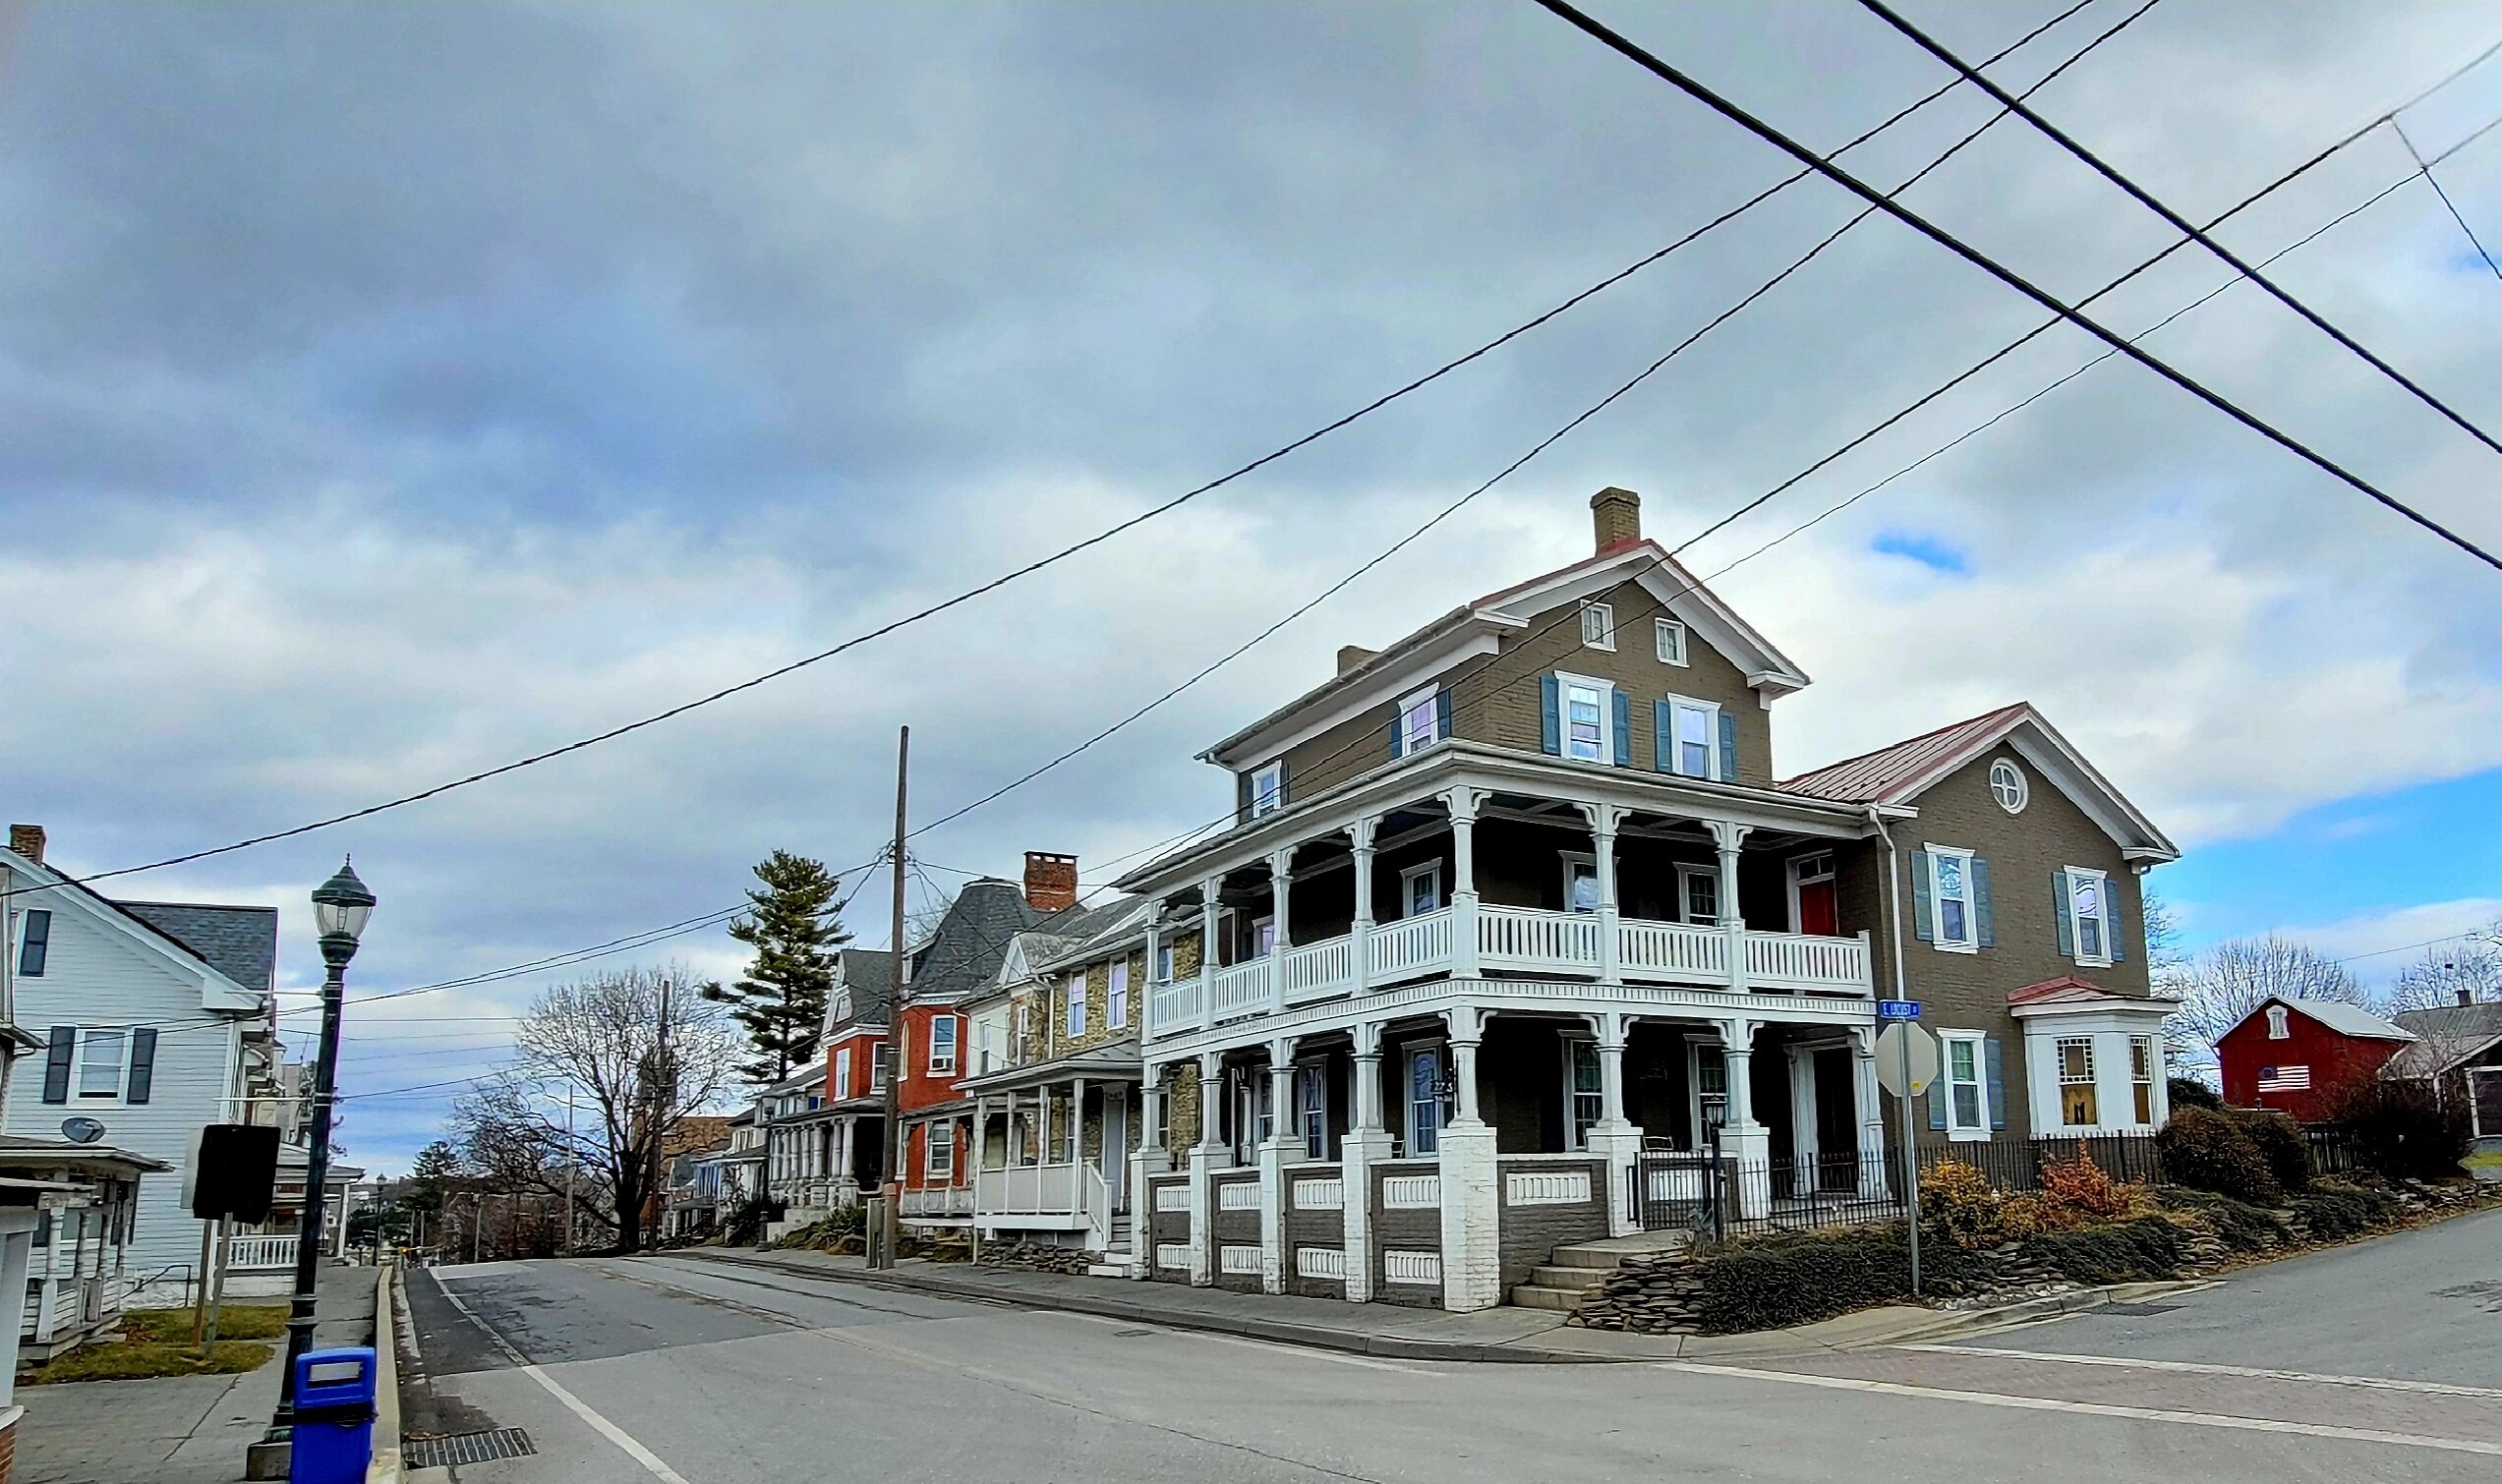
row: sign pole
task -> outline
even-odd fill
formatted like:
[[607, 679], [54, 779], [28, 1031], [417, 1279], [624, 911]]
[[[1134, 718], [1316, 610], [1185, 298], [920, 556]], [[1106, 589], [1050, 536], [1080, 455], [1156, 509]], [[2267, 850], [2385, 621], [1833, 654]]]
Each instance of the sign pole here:
[[1914, 1143], [1914, 1127], [1911, 1110], [1910, 1037], [1906, 1034], [1897, 1037], [1902, 1090], [1898, 1103], [1906, 1198], [1910, 1287], [1913, 1297], [1921, 1293], [1920, 1242], [1917, 1158]]

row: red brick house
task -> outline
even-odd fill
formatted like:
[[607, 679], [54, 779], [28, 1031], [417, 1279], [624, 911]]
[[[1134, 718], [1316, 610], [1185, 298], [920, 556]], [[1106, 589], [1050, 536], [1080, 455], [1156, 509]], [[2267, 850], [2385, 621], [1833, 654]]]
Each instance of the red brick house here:
[[2338, 1093], [2351, 1082], [2374, 1076], [2402, 1047], [2417, 1039], [2410, 1031], [2357, 1006], [2332, 1001], [2273, 997], [2252, 1009], [2217, 1042], [2225, 1101], [2232, 1106], [2265, 1108], [2283, 1112], [2303, 1122], [2324, 1121]]

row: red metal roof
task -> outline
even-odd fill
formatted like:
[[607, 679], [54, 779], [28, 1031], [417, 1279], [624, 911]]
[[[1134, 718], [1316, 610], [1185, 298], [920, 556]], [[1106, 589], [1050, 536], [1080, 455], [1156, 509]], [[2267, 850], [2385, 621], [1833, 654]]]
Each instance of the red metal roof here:
[[2015, 723], [2033, 713], [2029, 703], [2020, 702], [1809, 771], [1777, 785], [1785, 790], [1841, 802], [1884, 803], [1898, 801], [1966, 761], [2005, 735]]
[[2074, 994], [2111, 998], [2112, 993], [2071, 975], [2020, 988], [2009, 993], [2007, 999], [2010, 1007], [2055, 999]]

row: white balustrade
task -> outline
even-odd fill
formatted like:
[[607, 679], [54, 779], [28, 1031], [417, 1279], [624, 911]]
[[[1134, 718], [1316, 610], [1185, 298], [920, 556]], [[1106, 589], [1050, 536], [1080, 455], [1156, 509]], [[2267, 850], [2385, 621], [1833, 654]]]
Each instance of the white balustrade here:
[[1597, 916], [1488, 905], [1478, 910], [1480, 959], [1488, 967], [1595, 970], [1600, 962], [1600, 920]]
[[1373, 978], [1377, 981], [1413, 976], [1445, 968], [1450, 961], [1453, 914], [1447, 907], [1422, 915], [1376, 926], [1368, 940]]
[[1746, 935], [1746, 976], [1749, 986], [1811, 989], [1855, 989], [1865, 992], [1871, 988], [1869, 949], [1866, 937], [1846, 938], [1751, 932]]
[[1149, 1029], [1156, 1034], [1165, 1034], [1195, 1027], [1202, 1011], [1203, 978], [1193, 978], [1154, 985], [1149, 998]]
[[227, 1249], [227, 1264], [229, 1271], [243, 1272], [292, 1269], [296, 1263], [299, 1237], [293, 1234], [280, 1235], [236, 1235], [229, 1238]]
[[1352, 987], [1354, 976], [1353, 937], [1343, 936], [1314, 944], [1287, 949], [1281, 962], [1286, 1001], [1291, 1005], [1346, 992]]
[[1081, 1166], [1057, 1164], [982, 1170], [976, 1176], [976, 1207], [983, 1215], [1075, 1215], [1081, 1211], [1077, 1173]]
[[1721, 983], [1727, 982], [1727, 935], [1718, 929], [1675, 923], [1631, 919], [1620, 921], [1618, 930], [1620, 970], [1625, 976], [1685, 979]]
[[1265, 957], [1217, 970], [1213, 977], [1214, 1014], [1220, 1020], [1234, 1018], [1266, 1010], [1269, 1006], [1270, 963]]

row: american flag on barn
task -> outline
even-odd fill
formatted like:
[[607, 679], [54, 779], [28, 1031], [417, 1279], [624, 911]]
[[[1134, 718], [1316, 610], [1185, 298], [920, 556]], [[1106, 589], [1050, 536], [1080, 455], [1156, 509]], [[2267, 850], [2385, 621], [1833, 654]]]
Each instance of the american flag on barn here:
[[2261, 1066], [2256, 1087], [2261, 1092], [2306, 1091], [2311, 1085], [2308, 1065]]

